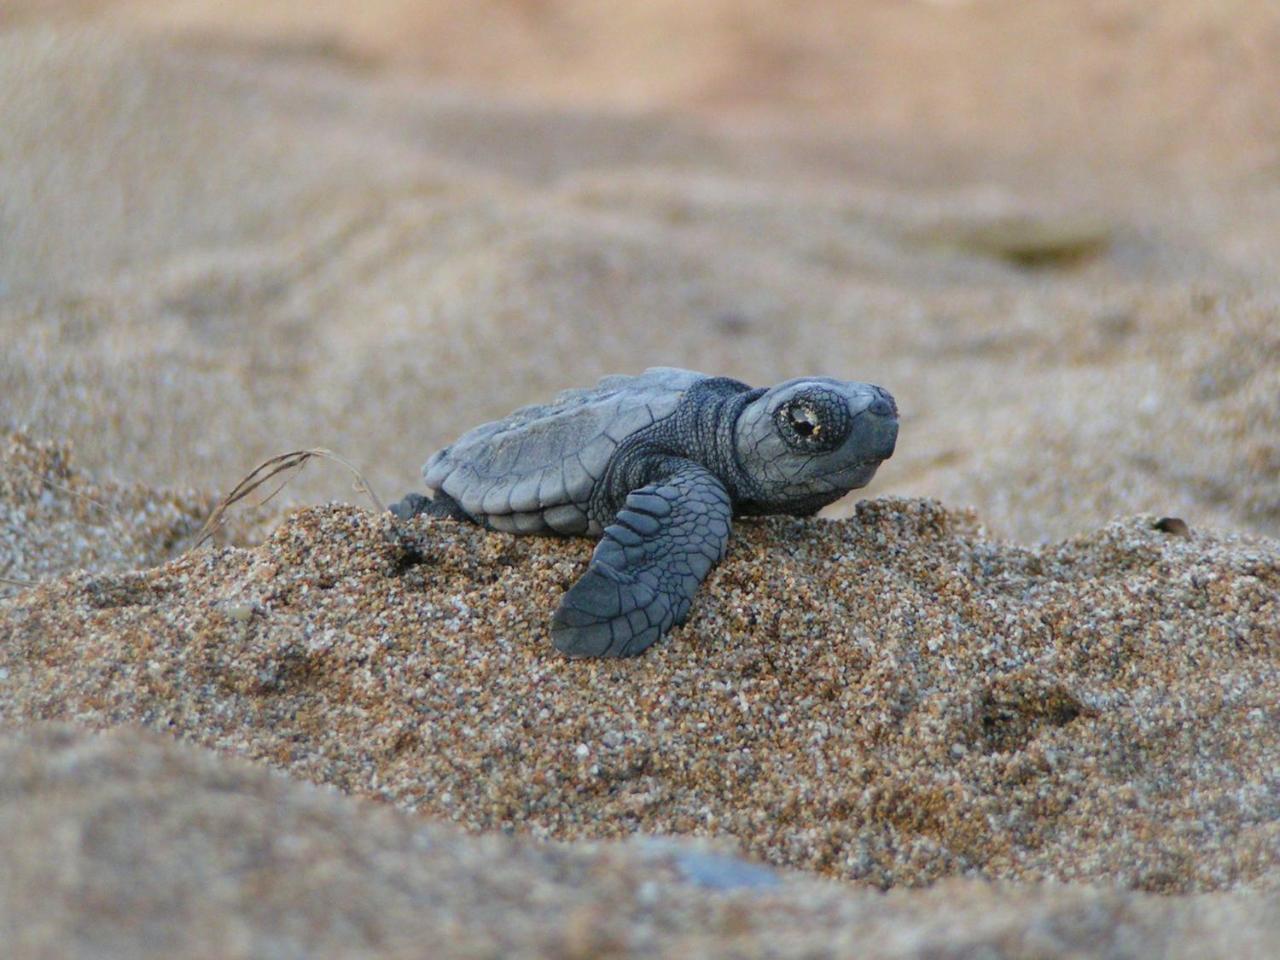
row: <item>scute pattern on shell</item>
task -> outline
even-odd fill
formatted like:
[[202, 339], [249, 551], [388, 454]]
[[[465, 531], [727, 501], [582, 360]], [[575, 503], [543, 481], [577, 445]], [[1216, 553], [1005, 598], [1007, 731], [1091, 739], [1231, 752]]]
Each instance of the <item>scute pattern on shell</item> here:
[[426, 485], [451, 495], [470, 515], [488, 520], [495, 528], [512, 532], [535, 532], [546, 527], [564, 533], [583, 533], [586, 527], [585, 505], [618, 445], [636, 432], [673, 413], [685, 391], [707, 375], [691, 371], [654, 367], [637, 376], [614, 375], [603, 378], [593, 387], [564, 390], [549, 403], [523, 407], [504, 418], [473, 429], [430, 458], [422, 470]]

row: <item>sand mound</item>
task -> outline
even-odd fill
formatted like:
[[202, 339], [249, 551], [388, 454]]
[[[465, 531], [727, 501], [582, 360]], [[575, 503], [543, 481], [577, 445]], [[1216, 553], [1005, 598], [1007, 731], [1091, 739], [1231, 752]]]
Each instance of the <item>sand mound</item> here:
[[389, 519], [339, 506], [295, 513], [260, 548], [196, 553], [146, 573], [76, 575], [7, 600], [0, 649], [8, 676], [0, 718], [9, 725], [56, 717], [100, 727], [131, 720], [267, 761], [293, 774], [476, 828], [580, 839], [656, 831], [732, 837], [766, 861], [884, 885], [916, 885], [963, 873], [995, 879], [1096, 881], [1161, 892], [1216, 890], [1280, 882], [1280, 718], [1276, 623], [1280, 620], [1280, 554], [1275, 543], [1163, 531], [1141, 517], [1038, 551], [987, 541], [970, 519], [924, 501], [865, 501], [852, 521], [740, 523], [735, 545], [702, 592], [691, 623], [639, 660], [620, 663], [565, 662], [549, 648], [544, 628], [558, 595], [583, 566], [589, 544], [491, 535], [465, 524], [420, 522], [400, 530]]

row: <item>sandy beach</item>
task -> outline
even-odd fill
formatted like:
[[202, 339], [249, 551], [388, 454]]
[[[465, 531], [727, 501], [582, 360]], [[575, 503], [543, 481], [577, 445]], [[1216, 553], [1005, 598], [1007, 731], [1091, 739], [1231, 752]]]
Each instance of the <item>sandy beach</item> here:
[[[428, 937], [449, 956], [1008, 956], [1274, 956], [1280, 943], [1280, 130], [1280, 18], [1266, 2], [1020, 3], [998, 0], [778, 4], [510, 2], [239, 3], [9, 3], [0, 27], [0, 746], [0, 829], [16, 869], [0, 882], [0, 937], [26, 956], [409, 956]], [[331, 462], [312, 462], [265, 504], [240, 504], [208, 546], [194, 540], [219, 498], [266, 457], [321, 446], [353, 462], [384, 503], [419, 488], [422, 460], [466, 429], [570, 386], [669, 364], [766, 385], [806, 373], [874, 381], [894, 391], [902, 416], [898, 449], [869, 486], [810, 520], [743, 521], [685, 625], [633, 662], [565, 662], [549, 647], [547, 620], [590, 556], [589, 540], [519, 539], [443, 521], [392, 522]]]

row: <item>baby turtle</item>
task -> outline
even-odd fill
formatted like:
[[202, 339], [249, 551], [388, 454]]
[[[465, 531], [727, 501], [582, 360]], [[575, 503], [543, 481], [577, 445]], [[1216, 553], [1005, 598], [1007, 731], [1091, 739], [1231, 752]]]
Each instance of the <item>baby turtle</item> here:
[[871, 480], [879, 464], [893, 454], [898, 430], [897, 411], [892, 395], [876, 385], [823, 378], [797, 378], [766, 389], [682, 369], [652, 368], [637, 376], [609, 375], [592, 388], [566, 390], [548, 404], [529, 406], [470, 431], [426, 461], [422, 473], [432, 498], [411, 493], [391, 509], [404, 520], [419, 513], [470, 521], [507, 533], [601, 536], [586, 572], [564, 595], [550, 625], [555, 648], [572, 657], [637, 655], [686, 618], [698, 586], [725, 553], [732, 516], [779, 514], [808, 516]]

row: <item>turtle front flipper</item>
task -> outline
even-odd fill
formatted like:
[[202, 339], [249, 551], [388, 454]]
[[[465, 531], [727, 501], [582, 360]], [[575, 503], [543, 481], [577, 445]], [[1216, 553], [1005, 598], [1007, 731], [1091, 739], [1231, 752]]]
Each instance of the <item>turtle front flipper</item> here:
[[690, 460], [676, 460], [663, 478], [631, 492], [594, 551], [588, 570], [566, 593], [552, 620], [551, 633], [556, 648], [570, 657], [620, 657], [638, 654], [687, 617], [695, 592], [713, 566], [723, 557], [730, 533], [731, 505], [725, 486], [714, 475]]

